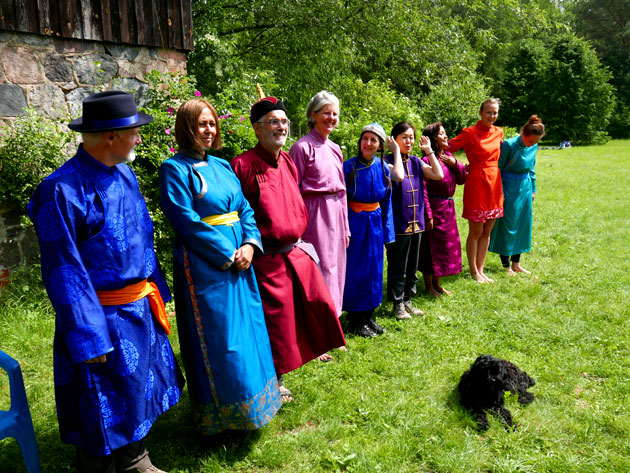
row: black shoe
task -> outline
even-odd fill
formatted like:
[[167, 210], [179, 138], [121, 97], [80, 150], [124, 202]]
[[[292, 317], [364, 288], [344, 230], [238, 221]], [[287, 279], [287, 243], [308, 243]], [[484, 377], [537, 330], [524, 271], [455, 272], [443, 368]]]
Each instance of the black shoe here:
[[378, 335], [382, 334], [387, 331], [386, 330], [385, 328], [381, 326], [375, 321], [373, 317], [370, 317], [367, 322], [367, 326], [374, 332]]
[[365, 338], [370, 338], [375, 337], [378, 335], [366, 324], [364, 325], [359, 326], [356, 332], [359, 335]]

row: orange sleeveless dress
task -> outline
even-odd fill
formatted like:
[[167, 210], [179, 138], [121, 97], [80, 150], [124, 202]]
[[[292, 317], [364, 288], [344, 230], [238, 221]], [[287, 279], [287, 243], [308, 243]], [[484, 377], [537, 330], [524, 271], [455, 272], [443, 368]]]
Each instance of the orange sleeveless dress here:
[[498, 164], [500, 153], [500, 147], [503, 140], [503, 129], [495, 126], [487, 127], [480, 120], [476, 125], [463, 129], [462, 133], [449, 141], [449, 149], [452, 153], [463, 148], [467, 157], [470, 167], [464, 188], [463, 207], [463, 218], [478, 222], [483, 222], [503, 216], [503, 195], [501, 179]]

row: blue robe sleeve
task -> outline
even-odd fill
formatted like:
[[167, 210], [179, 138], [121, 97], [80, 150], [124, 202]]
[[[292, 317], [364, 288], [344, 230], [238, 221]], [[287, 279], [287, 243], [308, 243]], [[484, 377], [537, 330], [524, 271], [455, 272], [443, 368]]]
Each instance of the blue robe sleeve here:
[[[155, 269], [147, 279], [148, 281], [156, 284], [162, 298], [165, 303], [173, 299], [165, 277], [159, 262], [156, 257], [155, 265]], [[146, 206], [143, 195], [140, 190], [136, 175], [128, 165], [123, 164], [118, 166], [119, 171], [135, 184], [133, 187], [134, 191], [134, 195], [132, 198], [139, 202], [141, 202], [146, 211]], [[152, 234], [150, 238], [154, 238]]]
[[160, 206], [178, 235], [188, 247], [193, 248], [195, 252], [207, 261], [220, 269], [227, 269], [233, 262], [236, 248], [233, 243], [214, 227], [202, 221], [202, 217], [196, 212], [194, 202], [195, 197], [192, 188], [191, 173], [188, 166], [179, 164], [170, 158], [162, 164], [159, 170], [160, 194]]
[[498, 165], [500, 171], [504, 171], [511, 157], [512, 153], [512, 148], [509, 141], [506, 140], [501, 143], [501, 150]]
[[536, 157], [536, 153], [538, 148], [538, 144], [535, 144], [532, 151], [533, 155], [532, 163], [531, 168], [529, 172], [531, 180], [532, 186], [532, 193], [536, 194], [537, 190], [536, 179], [535, 167]]
[[90, 205], [81, 190], [69, 185], [53, 180], [45, 180], [37, 189], [28, 205], [28, 213], [35, 226], [40, 246], [42, 277], [49, 296], [56, 313], [56, 333], [64, 338], [73, 362], [79, 363], [113, 351], [106, 318], [80, 254], [77, 244], [79, 234]]
[[[395, 241], [395, 234], [393, 214], [391, 195], [392, 195], [391, 185], [386, 190], [384, 198], [379, 203], [382, 211], [381, 216], [383, 223], [383, 241], [385, 244], [390, 243]], [[390, 177], [389, 169], [385, 167], [386, 176]]]

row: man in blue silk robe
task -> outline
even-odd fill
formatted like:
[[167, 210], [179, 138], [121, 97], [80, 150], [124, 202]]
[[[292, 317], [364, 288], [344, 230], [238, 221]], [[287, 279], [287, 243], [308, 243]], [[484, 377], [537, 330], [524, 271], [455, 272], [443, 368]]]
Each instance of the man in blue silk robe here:
[[82, 117], [68, 124], [71, 129], [82, 133], [83, 142], [74, 156], [44, 180], [35, 191], [27, 210], [37, 232], [41, 253], [42, 277], [56, 314], [53, 361], [56, 404], [62, 442], [77, 446], [77, 471], [82, 472], [160, 472], [149, 460], [144, 439], [156, 418], [178, 402], [183, 384], [183, 378], [175, 360], [167, 335], [170, 329], [163, 302], [171, 297], [153, 249], [153, 226], [133, 171], [126, 165], [140, 141], [139, 128], [154, 118], [137, 110], [132, 96], [123, 92], [111, 91], [94, 94], [84, 100]]

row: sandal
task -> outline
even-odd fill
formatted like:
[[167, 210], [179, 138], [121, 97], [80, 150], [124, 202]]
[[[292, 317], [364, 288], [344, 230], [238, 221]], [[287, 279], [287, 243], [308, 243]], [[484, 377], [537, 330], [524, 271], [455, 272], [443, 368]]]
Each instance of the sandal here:
[[282, 403], [292, 402], [295, 399], [293, 399], [291, 391], [287, 388], [283, 386], [279, 386], [279, 390], [281, 395]]

